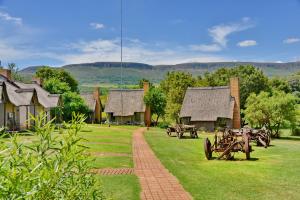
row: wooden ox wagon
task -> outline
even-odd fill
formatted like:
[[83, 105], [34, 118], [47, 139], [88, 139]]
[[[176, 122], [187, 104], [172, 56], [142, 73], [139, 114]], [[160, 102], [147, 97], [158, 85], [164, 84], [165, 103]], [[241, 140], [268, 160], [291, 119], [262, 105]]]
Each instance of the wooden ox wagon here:
[[228, 160], [234, 158], [234, 153], [238, 152], [242, 152], [246, 154], [246, 159], [250, 159], [250, 153], [252, 149], [249, 143], [250, 143], [250, 139], [248, 135], [239, 130], [231, 129], [226, 129], [222, 132], [216, 132], [215, 134], [214, 141], [212, 144], [208, 138], [207, 137], [204, 141], [204, 147], [205, 155], [208, 160], [212, 159], [212, 153], [214, 152], [218, 154], [217, 160], [218, 159], [224, 159]]
[[169, 126], [166, 131], [169, 136], [172, 136], [172, 133], [176, 133], [176, 135], [180, 140], [183, 137], [184, 133], [190, 133], [191, 138], [198, 138], [197, 129], [195, 126], [196, 125], [189, 125], [177, 124], [174, 126]]

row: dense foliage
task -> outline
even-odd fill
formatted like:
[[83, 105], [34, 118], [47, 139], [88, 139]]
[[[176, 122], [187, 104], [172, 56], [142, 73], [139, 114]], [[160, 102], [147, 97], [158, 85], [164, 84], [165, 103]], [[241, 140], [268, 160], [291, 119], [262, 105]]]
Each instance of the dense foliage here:
[[86, 114], [90, 111], [89, 110], [83, 99], [81, 97], [78, 92], [79, 90], [77, 81], [72, 77], [70, 73], [67, 72], [62, 69], [58, 69], [47, 67], [43, 67], [36, 72], [36, 76], [42, 79], [44, 89], [53, 94], [61, 94], [62, 102], [62, 107], [56, 108], [52, 110], [52, 113], [55, 113], [56, 116], [60, 116], [58, 118], [66, 121], [72, 119], [72, 112]]
[[86, 154], [86, 148], [80, 145], [81, 139], [78, 134], [84, 123], [84, 119], [83, 115], [73, 115], [72, 119], [69, 123], [65, 123], [64, 134], [59, 137], [54, 135], [54, 127], [50, 122], [46, 122], [46, 116], [40, 115], [35, 119], [35, 132], [31, 134], [37, 139], [33, 144], [20, 143], [17, 135], [13, 136], [7, 144], [1, 140], [0, 147], [0, 199], [64, 199], [68, 200], [79, 199], [104, 199], [103, 194], [94, 176], [90, 173], [90, 169], [88, 165], [88, 160]]
[[165, 95], [164, 94], [161, 90], [161, 89], [155, 87], [151, 87], [151, 89], [146, 94], [144, 97], [144, 101], [146, 105], [150, 106], [151, 111], [151, 115], [155, 114], [156, 116], [156, 125], [160, 117], [165, 115], [166, 99]]
[[269, 86], [268, 79], [260, 69], [256, 68], [253, 66], [237, 66], [239, 67], [227, 68], [221, 68], [215, 71], [216, 72], [209, 73], [207, 72], [199, 81], [198, 85], [219, 86], [229, 85], [229, 81], [231, 77], [239, 77], [240, 81], [240, 98], [241, 108], [244, 110], [247, 97], [252, 93], [258, 94], [262, 91], [267, 91], [269, 90]]
[[70, 120], [72, 117], [72, 112], [85, 114], [89, 112], [89, 110], [83, 99], [82, 99], [80, 95], [74, 92], [67, 92], [62, 95], [63, 105], [62, 110], [61, 108], [62, 115], [64, 120]]
[[63, 82], [60, 80], [56, 78], [52, 78], [45, 80], [43, 83], [43, 88], [49, 92], [53, 94], [62, 94], [66, 92], [71, 91], [71, 89], [68, 84], [69, 83]]
[[291, 94], [287, 94], [282, 91], [273, 91], [272, 93], [262, 92], [258, 95], [253, 93], [248, 97], [246, 105], [246, 109], [244, 111], [246, 121], [252, 126], [261, 128], [262, 126], [266, 126], [272, 133], [274, 137], [279, 137], [279, 130], [283, 124], [287, 122], [292, 123], [296, 122], [296, 97]]
[[179, 119], [179, 115], [181, 107], [187, 88], [190, 87], [195, 86], [196, 82], [196, 80], [191, 74], [178, 71], [173, 71], [175, 72], [171, 72], [167, 73], [166, 78], [161, 82], [160, 86], [162, 90], [166, 96], [166, 103], [167, 101], [166, 109], [166, 113], [170, 119], [178, 121]]
[[[51, 80], [53, 81], [51, 82], [55, 82], [59, 81], [67, 84], [70, 89], [70, 91], [74, 92], [78, 92], [78, 83], [70, 73], [62, 69], [59, 69], [47, 67], [45, 66], [46, 67], [39, 68], [36, 73], [36, 76], [40, 78], [44, 81], [46, 82]], [[53, 91], [49, 91], [50, 93]], [[53, 80], [51, 79], [55, 79]], [[64, 85], [63, 87], [65, 87]]]

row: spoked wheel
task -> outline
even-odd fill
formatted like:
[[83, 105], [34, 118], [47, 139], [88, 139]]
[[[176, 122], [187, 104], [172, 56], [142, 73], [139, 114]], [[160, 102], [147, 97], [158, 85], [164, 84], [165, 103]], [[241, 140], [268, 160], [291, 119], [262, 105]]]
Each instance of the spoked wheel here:
[[244, 137], [244, 151], [246, 155], [246, 159], [249, 160], [250, 158], [250, 150], [251, 152], [250, 147], [248, 134], [247, 136], [246, 134], [242, 137]]
[[270, 146], [271, 138], [271, 137], [268, 133], [266, 137], [266, 142], [267, 146]]
[[177, 126], [176, 128], [176, 132], [178, 139], [181, 139], [182, 135], [183, 135], [181, 130], [180, 126]]
[[225, 155], [225, 159], [228, 160], [233, 160], [234, 158], [234, 154], [230, 152], [229, 153]]
[[171, 133], [171, 129], [169, 128], [168, 127], [166, 131], [169, 137], [170, 136], [173, 135]]
[[207, 137], [204, 141], [204, 147], [205, 155], [208, 161], [209, 160], [212, 158], [211, 143], [209, 139]]
[[181, 132], [177, 131], [176, 132], [178, 139], [181, 139], [183, 134]]
[[191, 131], [190, 133], [190, 137], [193, 138], [195, 138], [196, 137], [194, 131]]

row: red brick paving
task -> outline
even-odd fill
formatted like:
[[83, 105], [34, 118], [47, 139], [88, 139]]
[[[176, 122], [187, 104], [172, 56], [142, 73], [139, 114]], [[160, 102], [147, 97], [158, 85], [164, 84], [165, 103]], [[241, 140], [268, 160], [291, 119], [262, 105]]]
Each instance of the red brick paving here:
[[123, 175], [134, 174], [134, 169], [132, 168], [103, 168], [101, 169], [92, 169], [91, 172], [94, 173], [104, 175]]
[[159, 160], [155, 155], [145, 140], [143, 134], [146, 129], [142, 128], [135, 131], [133, 135], [133, 151], [134, 169], [135, 173], [138, 177], [141, 185], [142, 191], [140, 196], [142, 200], [188, 200], [192, 199], [191, 195], [187, 192], [184, 189], [175, 176], [174, 176], [163, 166]]

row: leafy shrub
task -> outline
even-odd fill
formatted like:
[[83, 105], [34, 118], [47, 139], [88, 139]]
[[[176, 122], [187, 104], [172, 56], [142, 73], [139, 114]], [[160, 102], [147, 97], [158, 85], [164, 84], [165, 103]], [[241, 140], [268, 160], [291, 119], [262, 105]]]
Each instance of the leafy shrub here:
[[165, 129], [169, 127], [167, 126], [171, 125], [167, 122], [163, 121], [164, 122], [158, 122], [157, 127]]
[[300, 126], [299, 126], [292, 128], [292, 135], [295, 136], [300, 136]]
[[0, 199], [78, 199], [104, 199], [101, 188], [96, 188], [98, 184], [94, 176], [90, 172], [86, 152], [86, 148], [78, 143], [82, 140], [78, 134], [84, 123], [85, 119], [83, 115], [77, 115], [73, 114], [72, 119], [69, 123], [65, 123], [66, 128], [63, 135], [53, 135], [54, 127], [51, 121], [47, 123], [45, 115], [40, 115], [35, 119], [35, 132], [31, 134], [39, 140], [31, 145], [26, 145], [21, 143], [17, 135], [13, 136], [8, 144], [0, 139]]

